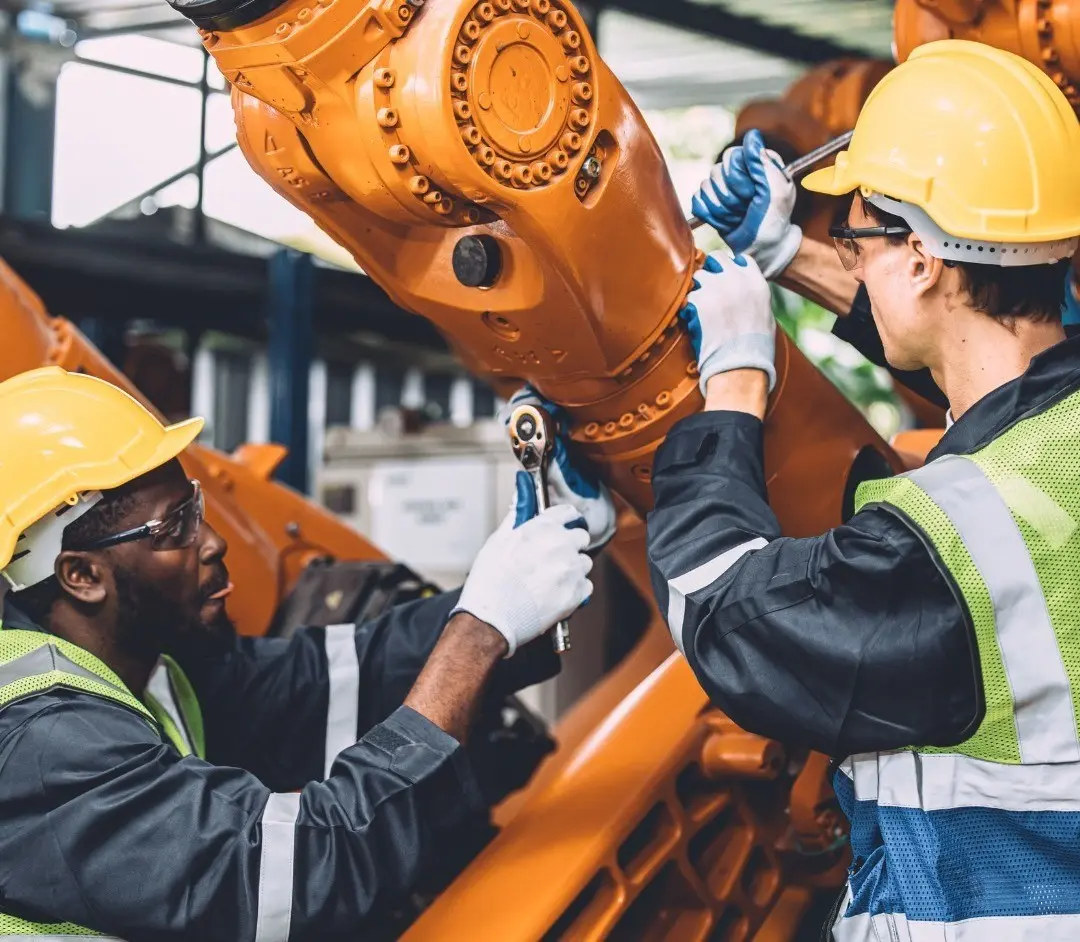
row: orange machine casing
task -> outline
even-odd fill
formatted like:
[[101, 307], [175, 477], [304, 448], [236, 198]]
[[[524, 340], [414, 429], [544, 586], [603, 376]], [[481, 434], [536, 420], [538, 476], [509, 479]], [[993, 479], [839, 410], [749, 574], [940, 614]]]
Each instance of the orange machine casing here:
[[[290, 0], [267, 17], [230, 31], [202, 32], [205, 44], [232, 85], [241, 148], [257, 173], [334, 237], [399, 304], [434, 321], [470, 370], [506, 392], [525, 380], [570, 412], [572, 437], [611, 485], [641, 511], [650, 506], [652, 455], [674, 422], [701, 409], [693, 350], [677, 318], [699, 260], [658, 147], [624, 89], [604, 64], [573, 5], [545, 0], [428, 3], [417, 11], [407, 3]], [[834, 388], [781, 335], [778, 360], [779, 381], [769, 414], [771, 495], [788, 533], [811, 534], [837, 522], [849, 470], [856, 455], [869, 446], [889, 457], [888, 448]], [[494, 274], [485, 285], [467, 286], [455, 273], [455, 254], [468, 246]]]
[[915, 47], [934, 40], [952, 38], [978, 41], [1022, 56], [1046, 72], [1063, 92], [1076, 109], [1080, 104], [1080, 0], [897, 0], [894, 18], [895, 46], [898, 61], [905, 61]]

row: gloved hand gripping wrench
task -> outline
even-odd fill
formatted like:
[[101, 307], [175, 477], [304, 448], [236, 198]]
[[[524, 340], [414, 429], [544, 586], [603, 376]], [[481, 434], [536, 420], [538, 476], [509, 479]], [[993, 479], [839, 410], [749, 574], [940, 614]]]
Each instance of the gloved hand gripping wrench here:
[[[556, 432], [554, 420], [544, 409], [530, 404], [525, 404], [516, 408], [511, 415], [509, 429], [512, 451], [524, 470], [530, 475], [535, 489], [538, 509], [542, 512], [550, 506], [547, 488], [547, 472], [554, 449]], [[555, 626], [553, 637], [554, 650], [560, 655], [570, 650], [571, 646], [568, 624], [564, 619]]]
[[[783, 173], [793, 181], [804, 172], [817, 163], [837, 153], [849, 144], [855, 131], [848, 131], [801, 157], [797, 158], [782, 168]], [[695, 230], [704, 225], [704, 220], [691, 216], [686, 220], [691, 229]]]

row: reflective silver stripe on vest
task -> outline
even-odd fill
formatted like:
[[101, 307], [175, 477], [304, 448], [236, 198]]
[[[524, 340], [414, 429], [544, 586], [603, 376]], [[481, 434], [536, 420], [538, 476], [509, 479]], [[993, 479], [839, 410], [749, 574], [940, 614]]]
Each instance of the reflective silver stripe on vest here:
[[852, 780], [856, 801], [874, 801], [880, 806], [910, 808], [930, 812], [974, 807], [1014, 812], [1061, 812], [1080, 813], [1080, 763], [1004, 764], [951, 753], [919, 753], [907, 749], [853, 756], [840, 765], [840, 772]]
[[1080, 747], [1070, 685], [1042, 590], [1030, 553], [1005, 501], [975, 462], [963, 457], [946, 456], [908, 475], [928, 494], [951, 521], [987, 587], [994, 605], [997, 637], [1012, 695], [1021, 757], [1024, 763], [1080, 761]]
[[172, 721], [190, 754], [194, 755], [196, 751], [188, 730], [186, 720], [175, 699], [169, 677], [168, 669], [164, 661], [159, 661], [147, 684], [147, 691], [166, 713]]
[[75, 663], [53, 644], [45, 643], [34, 650], [0, 666], [0, 688], [32, 676], [37, 676], [54, 671], [60, 671], [91, 680], [122, 693], [126, 693], [105, 679]]
[[1080, 936], [1080, 916], [1071, 914], [1065, 915], [985, 917], [947, 923], [909, 920], [903, 913], [891, 914], [862, 914], [838, 920], [833, 926], [832, 937], [835, 942], [1075, 942]]
[[291, 920], [296, 825], [300, 804], [301, 794], [272, 793], [262, 815], [262, 840], [255, 942], [288, 942]]
[[354, 624], [330, 625], [325, 630], [325, 652], [328, 664], [329, 680], [329, 693], [324, 756], [324, 778], [329, 777], [332, 764], [340, 752], [356, 743], [359, 718], [359, 664], [356, 648]]
[[668, 581], [669, 596], [667, 618], [669, 628], [676, 646], [684, 656], [683, 635], [686, 600], [687, 596], [715, 582], [736, 564], [748, 553], [766, 546], [768, 542], [762, 538], [756, 538], [727, 551], [687, 573]]

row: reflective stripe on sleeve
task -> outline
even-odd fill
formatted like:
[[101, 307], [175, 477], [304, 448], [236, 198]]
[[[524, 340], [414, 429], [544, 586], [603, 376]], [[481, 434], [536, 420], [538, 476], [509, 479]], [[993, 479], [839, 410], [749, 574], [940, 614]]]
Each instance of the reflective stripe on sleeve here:
[[293, 895], [293, 882], [296, 824], [300, 806], [300, 794], [272, 793], [269, 798], [262, 815], [262, 837], [255, 942], [287, 942], [290, 932]]
[[762, 538], [756, 538], [727, 551], [687, 573], [668, 581], [669, 596], [667, 620], [676, 647], [685, 655], [682, 637], [684, 625], [686, 597], [692, 593], [708, 586], [719, 579], [748, 553], [766, 547], [767, 541]]
[[324, 757], [324, 778], [328, 777], [335, 758], [340, 752], [356, 743], [359, 718], [359, 665], [355, 641], [355, 626], [350, 624], [328, 626], [325, 630], [325, 651], [328, 663], [329, 683], [329, 694]]

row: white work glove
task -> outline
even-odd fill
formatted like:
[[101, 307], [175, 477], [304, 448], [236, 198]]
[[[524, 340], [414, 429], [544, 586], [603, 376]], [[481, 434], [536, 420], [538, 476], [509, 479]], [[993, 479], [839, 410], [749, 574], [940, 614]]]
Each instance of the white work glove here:
[[801, 229], [791, 221], [797, 194], [795, 183], [783, 172], [781, 157], [766, 147], [760, 131], [752, 130], [745, 134], [743, 145], [728, 147], [692, 201], [692, 215], [713, 226], [734, 254], [748, 254], [755, 259], [766, 278], [773, 279], [788, 266], [797, 253], [803, 238]]
[[[517, 508], [513, 508], [498, 529], [487, 541], [477, 556], [453, 613], [467, 612], [501, 633], [508, 643], [508, 658], [519, 648], [552, 629], [557, 622], [568, 617], [590, 598], [594, 587], [588, 577], [594, 563], [585, 551], [589, 538], [579, 513], [569, 505], [552, 507], [517, 527]], [[532, 488], [530, 477], [523, 470], [518, 477], [518, 492]]]
[[[590, 539], [588, 551], [596, 551], [605, 545], [614, 535], [616, 527], [616, 509], [609, 490], [586, 466], [571, 461], [569, 439], [566, 430], [569, 424], [564, 410], [544, 398], [527, 384], [515, 393], [500, 413], [500, 418], [507, 429], [513, 412], [519, 405], [528, 404], [544, 409], [555, 421], [557, 433], [547, 475], [548, 497], [550, 506], [570, 505], [585, 519]], [[535, 491], [531, 490], [532, 498], [531, 509], [525, 496], [518, 500], [519, 522], [536, 515]]]
[[706, 257], [704, 268], [697, 273], [687, 304], [679, 314], [688, 331], [698, 362], [701, 391], [705, 394], [707, 381], [716, 374], [744, 368], [755, 368], [767, 373], [770, 393], [775, 385], [775, 323], [772, 311], [770, 288], [753, 258], [737, 255], [733, 258], [724, 255], [714, 254]]

